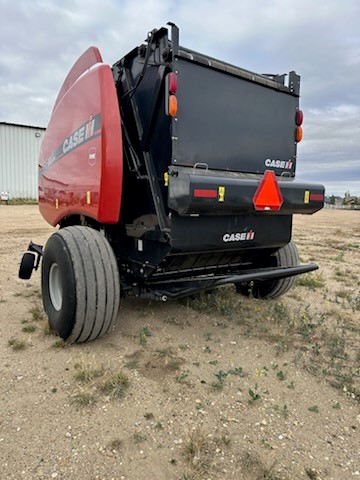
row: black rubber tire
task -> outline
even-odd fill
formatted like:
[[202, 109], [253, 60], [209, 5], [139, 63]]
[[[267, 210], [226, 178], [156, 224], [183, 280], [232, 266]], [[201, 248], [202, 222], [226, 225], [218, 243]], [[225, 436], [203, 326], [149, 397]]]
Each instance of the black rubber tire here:
[[[252, 295], [256, 298], [266, 298], [270, 299], [277, 298], [289, 291], [295, 283], [295, 276], [287, 277], [288, 278], [269, 280], [270, 281], [255, 281], [251, 289], [247, 284], [237, 284], [236, 287], [237, 292], [247, 296]], [[279, 249], [270, 259], [270, 265], [275, 267], [296, 266], [300, 264], [300, 261], [297, 248], [295, 243], [292, 239], [287, 245]]]
[[[88, 227], [78, 226], [71, 226], [59, 230], [50, 237], [45, 248], [42, 264], [42, 292], [44, 308], [48, 316], [50, 328], [69, 343], [91, 341], [104, 335], [113, 323], [118, 314], [120, 299], [120, 282], [117, 262], [113, 251], [107, 239], [99, 232]], [[56, 271], [58, 288], [62, 302], [54, 303], [54, 286], [51, 295], [49, 283], [52, 276], [50, 272], [51, 267]]]
[[32, 274], [35, 262], [35, 253], [29, 252], [27, 252], [23, 255], [19, 269], [19, 273], [18, 275], [20, 279], [22, 279], [26, 280], [30, 279]]

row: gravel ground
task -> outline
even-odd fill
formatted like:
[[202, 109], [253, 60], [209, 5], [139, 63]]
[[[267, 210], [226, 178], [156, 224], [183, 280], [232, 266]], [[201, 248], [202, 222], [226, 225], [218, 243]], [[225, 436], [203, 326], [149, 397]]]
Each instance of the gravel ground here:
[[267, 479], [345, 480], [360, 477], [360, 381], [359, 331], [360, 212], [325, 210], [311, 217], [299, 216], [294, 219], [294, 238], [298, 245], [302, 262], [319, 262], [321, 271], [306, 277], [290, 292], [280, 300], [263, 302], [238, 296], [232, 287], [186, 302], [157, 303], [128, 298], [123, 301], [117, 322], [110, 334], [90, 344], [68, 346], [49, 333], [40, 298], [40, 276], [37, 272], [28, 283], [16, 278], [20, 257], [30, 239], [43, 244], [53, 231], [42, 219], [36, 206], [0, 206], [0, 340], [1, 344], [0, 475], [0, 479], [124, 479], [128, 480]]

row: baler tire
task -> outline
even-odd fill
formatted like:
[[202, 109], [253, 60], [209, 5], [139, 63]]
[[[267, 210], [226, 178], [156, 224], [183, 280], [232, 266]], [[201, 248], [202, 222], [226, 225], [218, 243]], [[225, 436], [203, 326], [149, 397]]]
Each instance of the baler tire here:
[[70, 226], [59, 230], [50, 237], [45, 248], [42, 264], [42, 289], [44, 309], [48, 316], [50, 328], [62, 338], [70, 343], [91, 341], [104, 335], [109, 329], [117, 317], [120, 300], [120, 283], [117, 262], [113, 251], [107, 239], [99, 232], [88, 227], [78, 226]]
[[[247, 296], [251, 294], [256, 298], [271, 299], [278, 298], [290, 290], [294, 286], [296, 276], [271, 280], [260, 282], [262, 281], [255, 281], [251, 290], [247, 285], [237, 284], [236, 287], [237, 292]], [[288, 244], [281, 248], [272, 256], [276, 267], [288, 267], [300, 265], [300, 261], [297, 248], [295, 243], [292, 239]]]

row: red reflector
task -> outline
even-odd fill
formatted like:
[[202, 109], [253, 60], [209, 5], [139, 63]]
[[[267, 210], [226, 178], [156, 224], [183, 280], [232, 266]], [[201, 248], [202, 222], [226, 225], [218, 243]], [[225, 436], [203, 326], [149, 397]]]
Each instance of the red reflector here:
[[274, 172], [270, 170], [266, 170], [262, 179], [257, 189], [253, 198], [253, 202], [254, 206], [257, 211], [279, 211], [283, 203], [283, 198]]
[[203, 189], [194, 189], [194, 197], [203, 198], [217, 198], [218, 193], [217, 190]]
[[324, 195], [320, 194], [310, 194], [310, 200], [319, 201], [323, 201], [324, 199]]
[[301, 110], [297, 110], [296, 113], [295, 118], [295, 122], [297, 126], [301, 126], [303, 122], [303, 112]]
[[177, 75], [173, 72], [172, 72], [167, 75], [168, 90], [170, 94], [175, 94], [177, 90]]

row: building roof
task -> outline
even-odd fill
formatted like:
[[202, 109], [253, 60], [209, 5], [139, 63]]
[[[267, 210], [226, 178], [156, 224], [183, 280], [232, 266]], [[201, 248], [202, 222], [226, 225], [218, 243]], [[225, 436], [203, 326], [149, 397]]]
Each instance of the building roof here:
[[46, 130], [46, 128], [44, 127], [35, 126], [31, 125], [20, 124], [8, 122], [0, 122], [0, 125], [16, 126], [30, 128], [38, 129], [42, 130]]

